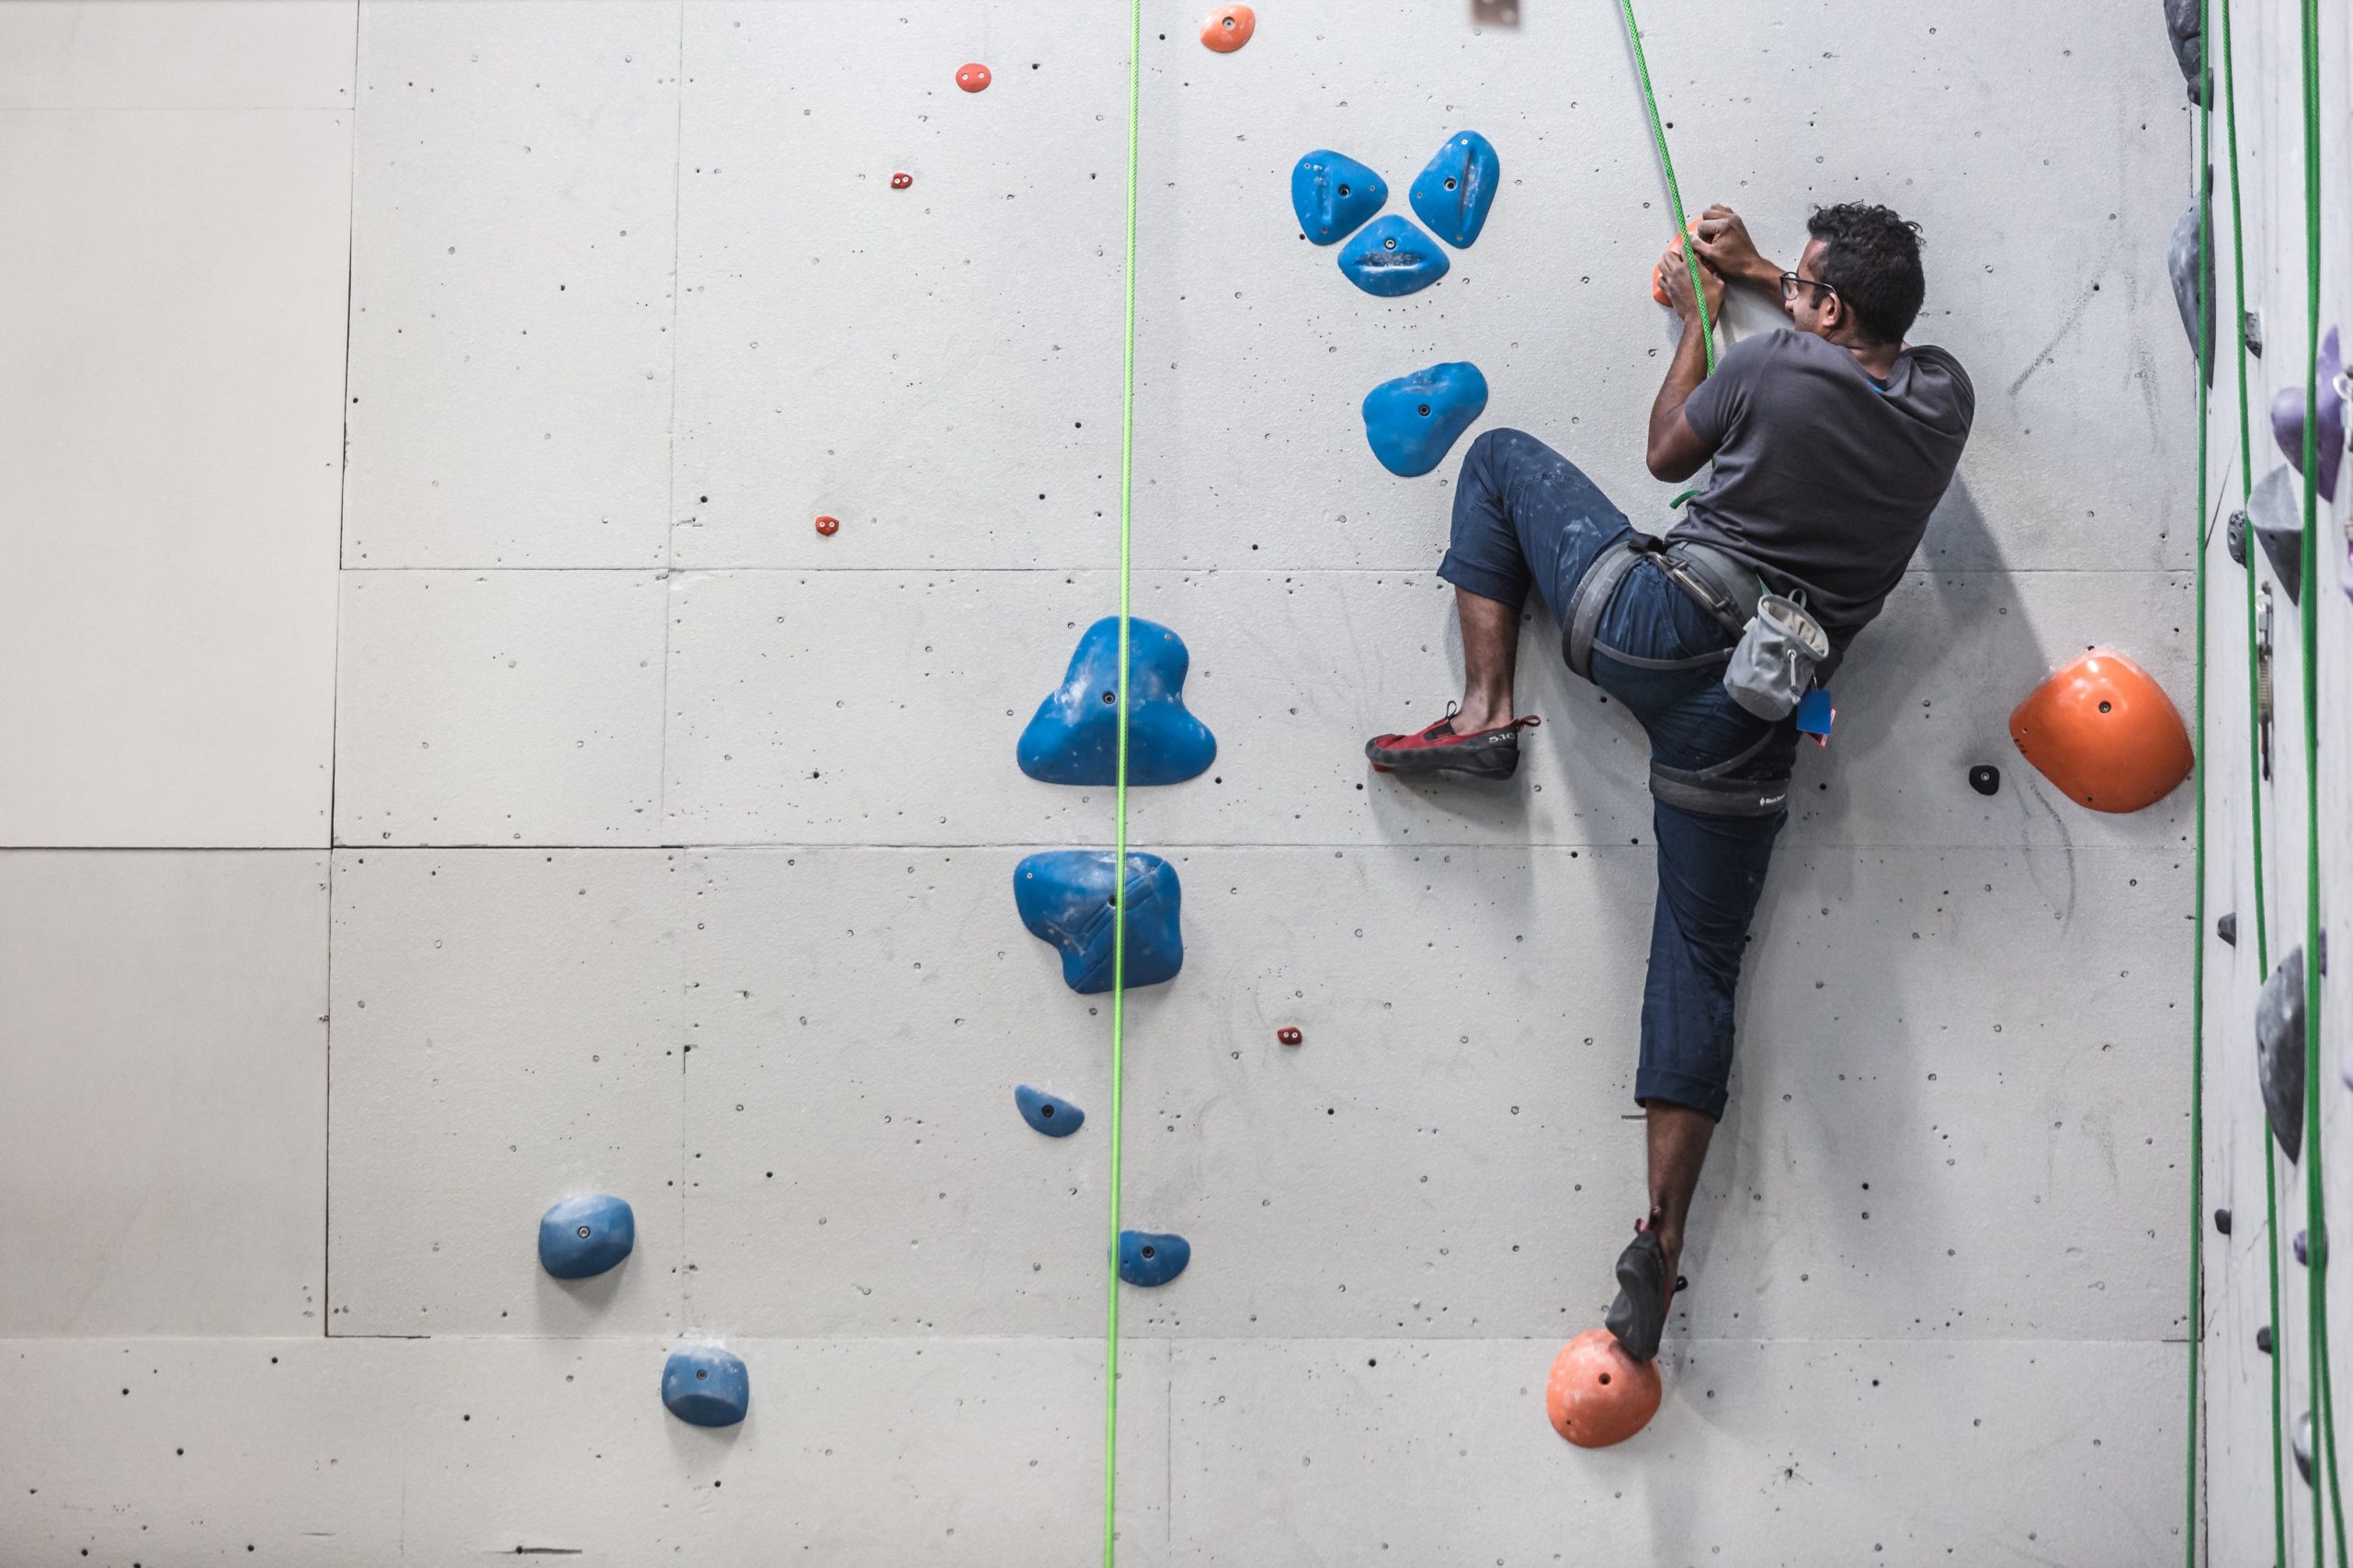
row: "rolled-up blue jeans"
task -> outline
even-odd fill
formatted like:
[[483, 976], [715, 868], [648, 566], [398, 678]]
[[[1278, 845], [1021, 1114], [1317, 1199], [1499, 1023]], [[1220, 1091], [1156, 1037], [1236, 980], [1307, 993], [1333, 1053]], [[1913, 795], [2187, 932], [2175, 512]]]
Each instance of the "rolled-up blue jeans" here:
[[[1659, 883], [1643, 1009], [1635, 1099], [1679, 1104], [1722, 1118], [1733, 1057], [1734, 994], [1748, 933], [1786, 810], [1763, 817], [1704, 815], [1653, 801]], [[1741, 780], [1787, 780], [1792, 772], [1797, 739], [1794, 722], [1762, 721], [1739, 707], [1722, 687], [1721, 661], [1675, 670], [1629, 661], [1673, 664], [1733, 647], [1736, 638], [1648, 559], [1620, 581], [1597, 627], [1592, 679], [1643, 724], [1655, 763], [1697, 771], [1755, 751], [1725, 776]], [[1461, 589], [1519, 609], [1532, 586], [1559, 622], [1593, 562], [1634, 532], [1627, 518], [1573, 462], [1523, 432], [1497, 428], [1477, 437], [1463, 459], [1455, 494], [1450, 542], [1438, 575]]]

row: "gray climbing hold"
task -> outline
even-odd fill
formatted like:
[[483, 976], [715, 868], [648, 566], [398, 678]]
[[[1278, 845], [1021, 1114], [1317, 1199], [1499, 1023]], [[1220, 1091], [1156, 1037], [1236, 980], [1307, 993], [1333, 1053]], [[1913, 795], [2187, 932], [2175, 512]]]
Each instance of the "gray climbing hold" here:
[[2307, 1411], [2298, 1416], [2291, 1437], [2290, 1448], [2299, 1474], [2307, 1485], [2313, 1484], [2313, 1425], [2311, 1413]]
[[2273, 1354], [2273, 1336], [2271, 1328], [2268, 1324], [2258, 1327], [2256, 1341], [2258, 1351], [2266, 1355]]
[[2237, 932], [2235, 913], [2225, 913], [2218, 917], [2216, 923], [2216, 935], [2225, 945], [2235, 946]]
[[2232, 1232], [2232, 1213], [2227, 1208], [2217, 1208], [2213, 1214], [2213, 1221], [2219, 1233], [2227, 1237]]
[[[2211, 320], [2206, 322], [2201, 335], [2198, 278], [2200, 246], [2200, 218], [2207, 206], [2202, 198], [2194, 198], [2173, 230], [2167, 255], [2167, 268], [2180, 316], [2195, 358], [2206, 367], [2207, 380], [2211, 386], [2213, 359], [2214, 329]], [[2205, 258], [2204, 279], [2206, 296], [2211, 298], [2214, 290], [2214, 261], [2210, 248]]]
[[2300, 945], [2283, 959], [2264, 983], [2257, 1002], [2256, 1028], [2260, 1082], [2268, 1124], [2286, 1156], [2291, 1163], [2300, 1160], [2303, 1125], [2305, 1078], [2305, 991], [2303, 949]]
[[2234, 563], [2244, 568], [2246, 563], [2246, 538], [2248, 520], [2245, 510], [2235, 509], [2229, 515], [2225, 528], [2226, 553]]
[[2292, 468], [2282, 466], [2265, 475], [2255, 486], [2248, 504], [2254, 535], [2291, 603], [2300, 603], [2302, 540], [2302, 480]]
[[[2300, 1266], [2312, 1267], [2313, 1263], [2308, 1231], [2300, 1229], [2291, 1239], [2291, 1250], [2295, 1260]], [[2321, 1250], [2324, 1256], [2320, 1261], [2325, 1264], [2325, 1230]]]
[[1015, 1099], [1020, 1114], [1032, 1129], [1050, 1137], [1065, 1137], [1078, 1131], [1086, 1119], [1083, 1109], [1062, 1098], [1024, 1085], [1015, 1087]]
[[2188, 101], [2202, 106], [2206, 100], [2201, 89], [2206, 80], [2203, 58], [2201, 0], [2165, 0], [2165, 19], [2172, 48], [2187, 85]]

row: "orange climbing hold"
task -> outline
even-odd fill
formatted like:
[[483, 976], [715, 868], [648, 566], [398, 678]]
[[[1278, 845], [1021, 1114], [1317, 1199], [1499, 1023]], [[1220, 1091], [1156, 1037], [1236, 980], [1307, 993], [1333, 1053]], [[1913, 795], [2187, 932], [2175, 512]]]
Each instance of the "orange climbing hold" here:
[[2013, 710], [2009, 730], [2021, 754], [2066, 795], [2094, 810], [2120, 813], [2138, 811], [2162, 799], [2188, 776], [2195, 757], [2182, 717], [2160, 685], [2134, 662], [2113, 651], [2095, 648], [2052, 676]]
[[1641, 1431], [1657, 1411], [1662, 1398], [1662, 1383], [1655, 1363], [1633, 1360], [1606, 1328], [1594, 1328], [1578, 1335], [1556, 1357], [1547, 1386], [1546, 1407], [1552, 1426], [1563, 1437], [1583, 1448], [1613, 1446]]
[[830, 536], [835, 533], [840, 526], [838, 519], [830, 516], [818, 516], [814, 520], [815, 531], [822, 536]]
[[1200, 25], [1200, 40], [1209, 49], [1221, 53], [1236, 51], [1249, 41], [1255, 30], [1255, 12], [1251, 6], [1245, 5], [1232, 5], [1220, 7], [1210, 14]]
[[[1654, 266], [1651, 285], [1652, 295], [1655, 302], [1662, 307], [1669, 306], [1671, 302], [1665, 290], [1662, 270], [1663, 263]], [[1696, 238], [1699, 219], [1694, 218], [1688, 221], [1688, 230]]]
[[993, 80], [992, 73], [986, 65], [979, 62], [968, 62], [959, 68], [956, 74], [956, 83], [966, 93], [978, 93], [986, 89]]

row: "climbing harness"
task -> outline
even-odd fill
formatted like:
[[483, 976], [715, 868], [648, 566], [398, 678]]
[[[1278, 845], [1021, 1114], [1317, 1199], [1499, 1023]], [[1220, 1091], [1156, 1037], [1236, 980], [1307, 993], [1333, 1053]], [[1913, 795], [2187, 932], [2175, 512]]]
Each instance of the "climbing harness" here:
[[[1136, 339], [1136, 256], [1142, 22], [1142, 0], [1131, 0], [1126, 176], [1122, 403], [1120, 449], [1117, 697], [1118, 733], [1115, 769], [1115, 886], [1123, 886], [1127, 866], [1131, 610], [1132, 517]], [[1114, 901], [1108, 1131], [1109, 1159], [1102, 1547], [1105, 1568], [1115, 1563], [1121, 1169], [1122, 1155], [1124, 1017], [1128, 919]]]

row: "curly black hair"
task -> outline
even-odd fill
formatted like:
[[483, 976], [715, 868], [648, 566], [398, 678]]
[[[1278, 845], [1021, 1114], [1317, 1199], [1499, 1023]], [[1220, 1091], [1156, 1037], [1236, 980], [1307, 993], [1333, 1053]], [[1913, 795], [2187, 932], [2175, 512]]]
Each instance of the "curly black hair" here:
[[1920, 257], [1921, 232], [1917, 223], [1904, 220], [1885, 206], [1868, 203], [1844, 203], [1814, 209], [1808, 220], [1809, 234], [1826, 243], [1819, 279], [1834, 287], [1852, 314], [1861, 334], [1875, 343], [1899, 344], [1917, 316], [1926, 294], [1925, 277]]

